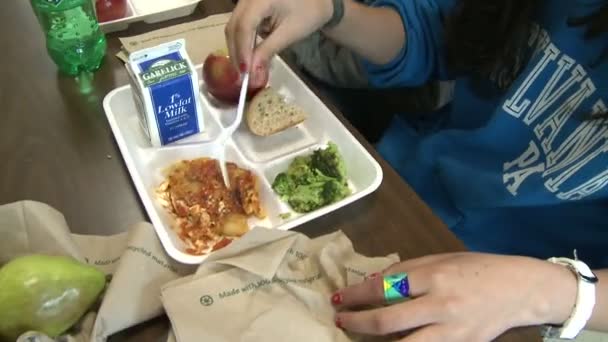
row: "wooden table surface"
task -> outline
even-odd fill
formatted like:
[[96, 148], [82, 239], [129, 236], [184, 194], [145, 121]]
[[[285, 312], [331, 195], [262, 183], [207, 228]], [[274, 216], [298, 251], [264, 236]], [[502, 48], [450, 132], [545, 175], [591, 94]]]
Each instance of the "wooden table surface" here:
[[[0, 125], [0, 204], [27, 199], [47, 203], [63, 213], [72, 230], [77, 233], [107, 235], [123, 231], [135, 223], [147, 219], [107, 122], [102, 106], [103, 97], [114, 88], [127, 84], [127, 75], [121, 62], [114, 56], [120, 47], [117, 37], [134, 35], [162, 27], [204, 17], [208, 15], [230, 11], [233, 5], [229, 0], [208, 0], [203, 2], [192, 16], [153, 25], [141, 24], [133, 25], [128, 31], [108, 35], [108, 51], [103, 67], [95, 75], [93, 92], [83, 96], [73, 79], [59, 74], [46, 52], [44, 37], [30, 7], [29, 0], [3, 0], [3, 8], [0, 12], [0, 85], [0, 105], [2, 121]], [[340, 229], [348, 235], [358, 252], [371, 256], [385, 255], [396, 251], [404, 259], [435, 253], [465, 250], [462, 244], [363, 139], [342, 116], [325, 97], [325, 102], [381, 163], [384, 173], [383, 183], [375, 193], [338, 211], [297, 228], [297, 230], [313, 237]], [[166, 318], [161, 317], [112, 337], [112, 341], [163, 341], [168, 325]], [[539, 341], [537, 329], [517, 329], [501, 337], [499, 341]]]

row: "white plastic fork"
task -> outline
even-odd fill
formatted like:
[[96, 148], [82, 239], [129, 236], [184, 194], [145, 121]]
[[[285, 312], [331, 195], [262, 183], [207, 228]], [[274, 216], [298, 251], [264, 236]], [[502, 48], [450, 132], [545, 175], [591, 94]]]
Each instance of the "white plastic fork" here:
[[227, 141], [237, 129], [241, 123], [243, 115], [246, 99], [248, 87], [249, 79], [249, 73], [248, 71], [243, 74], [243, 79], [239, 99], [237, 110], [237, 115], [233, 123], [224, 130], [218, 139], [220, 151], [219, 152], [219, 157], [220, 167], [225, 185], [229, 190], [230, 186], [230, 181], [226, 166], [225, 156], [226, 144]]
[[[226, 188], [230, 189], [230, 181], [226, 166], [225, 156], [226, 144], [227, 141], [238, 128], [240, 126], [242, 119], [246, 102], [246, 98], [248, 89], [249, 77], [249, 70], [241, 74], [242, 82], [237, 109], [237, 115], [233, 123], [224, 130], [218, 139], [220, 151], [219, 152], [219, 157], [220, 167]], [[255, 48], [258, 35], [256, 29], [251, 46], [253, 52]]]

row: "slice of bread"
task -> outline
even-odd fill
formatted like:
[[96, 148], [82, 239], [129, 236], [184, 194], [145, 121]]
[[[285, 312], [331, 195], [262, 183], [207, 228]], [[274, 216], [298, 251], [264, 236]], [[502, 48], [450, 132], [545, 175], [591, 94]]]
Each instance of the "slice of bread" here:
[[254, 96], [249, 103], [246, 113], [246, 118], [249, 129], [255, 134], [259, 136], [269, 136], [285, 130], [288, 128], [295, 126], [307, 119], [308, 115], [303, 109], [296, 105], [287, 103], [283, 97], [271, 87], [267, 87]]

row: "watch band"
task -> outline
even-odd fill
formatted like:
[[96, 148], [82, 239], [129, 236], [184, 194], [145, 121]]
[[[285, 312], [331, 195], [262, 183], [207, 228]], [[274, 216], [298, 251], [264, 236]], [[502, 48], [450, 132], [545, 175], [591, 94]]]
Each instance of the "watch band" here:
[[570, 316], [562, 326], [546, 326], [543, 334], [547, 337], [565, 339], [574, 339], [584, 328], [592, 314], [595, 305], [596, 295], [596, 285], [598, 279], [589, 267], [583, 261], [564, 258], [551, 258], [547, 261], [557, 264], [563, 265], [571, 269], [577, 277], [578, 284], [576, 302], [572, 312]]
[[332, 0], [333, 7], [333, 11], [331, 19], [323, 26], [323, 29], [326, 29], [331, 28], [339, 24], [343, 18], [344, 16], [345, 9], [344, 8], [344, 1], [346, 0]]

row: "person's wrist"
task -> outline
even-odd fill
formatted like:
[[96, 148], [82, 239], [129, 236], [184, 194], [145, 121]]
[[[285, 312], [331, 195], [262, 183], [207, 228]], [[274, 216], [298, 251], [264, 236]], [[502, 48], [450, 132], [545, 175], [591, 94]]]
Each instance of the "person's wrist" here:
[[575, 274], [567, 267], [544, 261], [546, 272], [543, 272], [544, 281], [542, 282], [543, 286], [537, 292], [535, 303], [536, 303], [536, 324], [542, 324], [562, 325], [569, 318], [572, 313], [575, 304], [578, 289], [577, 278]]
[[321, 9], [322, 27], [324, 27], [332, 19], [334, 12], [334, 7], [333, 0], [319, 0]]
[[326, 4], [329, 4], [328, 11], [329, 15], [323, 18], [326, 19], [322, 22], [324, 23], [321, 28], [321, 31], [326, 32], [331, 31], [341, 23], [346, 14], [346, 8], [349, 4], [349, 0], [324, 0]]

